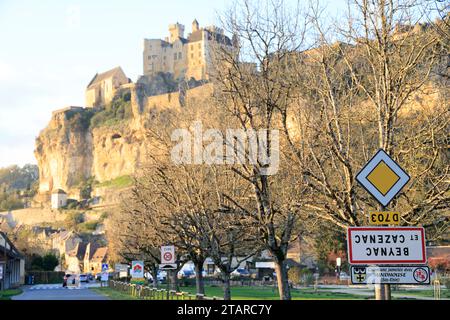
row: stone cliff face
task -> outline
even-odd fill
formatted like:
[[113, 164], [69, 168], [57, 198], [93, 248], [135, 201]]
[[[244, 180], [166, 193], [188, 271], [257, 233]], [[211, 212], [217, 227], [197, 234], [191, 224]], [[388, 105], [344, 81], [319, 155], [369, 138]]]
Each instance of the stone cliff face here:
[[197, 103], [209, 96], [212, 89], [210, 85], [205, 85], [189, 90], [180, 97], [179, 92], [149, 97], [144, 97], [138, 87], [131, 88], [131, 106], [132, 116], [128, 119], [121, 121], [115, 125], [92, 127], [89, 122], [93, 109], [72, 107], [53, 112], [50, 122], [46, 128], [41, 131], [36, 141], [35, 156], [38, 162], [40, 178], [39, 194], [48, 194], [55, 189], [62, 189], [66, 191], [70, 198], [79, 199], [80, 184], [92, 177], [100, 183], [112, 180], [122, 176], [132, 175], [141, 163], [145, 162], [152, 143], [145, 135], [152, 108], [165, 109], [165, 108], [176, 109], [181, 108], [187, 100]]
[[[36, 144], [35, 155], [38, 162], [40, 179], [39, 189], [41, 193], [49, 192], [57, 188], [68, 190], [68, 187], [76, 185], [84, 178], [90, 175], [93, 157], [92, 150], [92, 134], [85, 128], [72, 125], [74, 121], [70, 121], [70, 110], [60, 112], [54, 112], [51, 120], [49, 124], [40, 134], [36, 140]], [[80, 109], [76, 112], [82, 112]]]

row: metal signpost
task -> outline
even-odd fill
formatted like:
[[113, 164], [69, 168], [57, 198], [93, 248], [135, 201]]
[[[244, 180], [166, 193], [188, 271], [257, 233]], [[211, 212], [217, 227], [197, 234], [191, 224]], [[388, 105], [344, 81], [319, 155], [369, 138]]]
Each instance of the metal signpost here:
[[[369, 224], [386, 227], [349, 227], [347, 237], [349, 261], [353, 265], [351, 275], [352, 283], [377, 284], [375, 295], [377, 299], [390, 299], [390, 284], [429, 284], [430, 273], [428, 267], [420, 264], [426, 264], [425, 234], [423, 228], [413, 227], [388, 227], [391, 225], [398, 226], [400, 222], [400, 213], [387, 211], [386, 207], [395, 198], [411, 178], [383, 149], [379, 149], [373, 157], [366, 164], [357, 175], [356, 179], [366, 191], [374, 197], [380, 204], [380, 212], [371, 212], [369, 218]], [[380, 285], [384, 285], [384, 295]], [[405, 266], [413, 264], [414, 266]], [[399, 265], [395, 267], [391, 265]]]

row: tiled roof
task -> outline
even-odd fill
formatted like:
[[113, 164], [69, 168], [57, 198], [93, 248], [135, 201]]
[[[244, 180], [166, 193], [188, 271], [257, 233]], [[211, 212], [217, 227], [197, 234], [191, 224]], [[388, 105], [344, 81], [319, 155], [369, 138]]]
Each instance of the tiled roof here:
[[101, 247], [96, 250], [91, 260], [93, 262], [102, 262], [105, 260], [107, 252], [107, 247]]
[[118, 72], [122, 71], [123, 72], [120, 66], [117, 67], [103, 73], [98, 74], [98, 72], [93, 78], [88, 85], [87, 88], [90, 88], [94, 86], [102, 81], [111, 77]]

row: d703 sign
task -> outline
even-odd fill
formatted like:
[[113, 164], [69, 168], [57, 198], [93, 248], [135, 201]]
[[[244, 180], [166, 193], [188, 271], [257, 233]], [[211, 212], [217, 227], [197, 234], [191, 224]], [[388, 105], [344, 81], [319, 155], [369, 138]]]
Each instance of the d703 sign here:
[[425, 241], [424, 228], [414, 227], [349, 227], [347, 236], [349, 260], [350, 264], [426, 264]]

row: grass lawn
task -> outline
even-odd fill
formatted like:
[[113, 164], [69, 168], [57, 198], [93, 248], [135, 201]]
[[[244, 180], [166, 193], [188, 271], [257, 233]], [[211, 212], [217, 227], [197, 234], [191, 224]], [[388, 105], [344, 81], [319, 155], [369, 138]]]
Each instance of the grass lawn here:
[[[279, 298], [278, 292], [276, 288], [268, 287], [231, 287], [232, 300], [278, 300]], [[338, 293], [323, 291], [314, 292], [314, 289], [291, 289], [292, 298], [295, 300], [349, 300], [358, 299], [363, 300], [368, 298], [362, 296], [343, 293]], [[113, 300], [131, 300], [135, 299], [127, 294], [119, 292], [109, 288], [92, 288], [93, 291], [106, 296]], [[213, 297], [211, 296], [222, 297], [223, 295], [223, 290], [221, 287], [211, 286], [205, 286], [206, 296]], [[181, 287], [180, 290], [192, 294], [196, 293], [196, 287]]]
[[[407, 296], [411, 295], [412, 296], [423, 297], [434, 298], [434, 290], [395, 290], [397, 291], [392, 291], [393, 294], [399, 294]], [[448, 289], [441, 289], [441, 298], [450, 298], [450, 290]]]
[[[271, 287], [231, 287], [231, 293], [232, 299], [239, 300], [278, 300], [279, 296], [277, 288]], [[343, 293], [339, 293], [319, 290], [315, 293], [313, 289], [291, 289], [291, 293], [293, 300], [339, 300], [360, 299], [364, 300], [366, 298], [361, 296]], [[223, 297], [223, 289], [220, 287], [205, 286], [206, 296], [212, 296]], [[195, 294], [196, 290], [195, 287], [183, 287], [179, 290]]]
[[9, 290], [1, 291], [0, 292], [0, 300], [11, 300], [11, 297], [17, 295], [21, 294], [22, 292], [22, 290], [20, 289], [7, 289]]
[[130, 295], [114, 290], [108, 287], [104, 287], [100, 288], [91, 288], [89, 289], [97, 293], [105, 296], [111, 299], [112, 300], [137, 300], [137, 298], [135, 298]]

